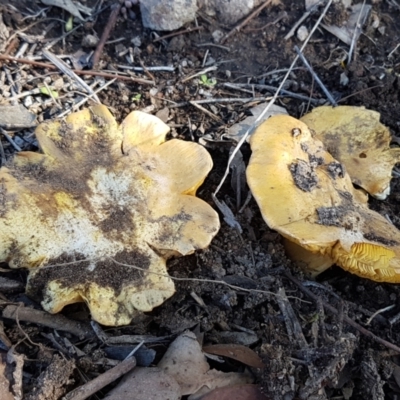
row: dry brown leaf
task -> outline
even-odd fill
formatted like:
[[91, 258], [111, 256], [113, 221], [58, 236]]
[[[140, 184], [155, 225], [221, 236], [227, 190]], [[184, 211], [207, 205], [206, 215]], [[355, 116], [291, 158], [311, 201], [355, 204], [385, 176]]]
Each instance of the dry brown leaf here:
[[258, 368], [262, 368], [265, 366], [260, 358], [254, 351], [247, 347], [242, 345], [236, 344], [217, 344], [215, 345], [203, 346], [203, 352], [230, 358], [240, 362], [251, 367]]
[[257, 385], [235, 385], [216, 389], [204, 396], [199, 399], [202, 400], [269, 400], [261, 391]]
[[180, 387], [174, 378], [158, 368], [142, 368], [138, 367], [127, 374], [115, 388], [111, 390], [105, 398], [105, 400], [177, 400], [181, 399], [181, 391]]
[[241, 384], [252, 383], [253, 379], [251, 375], [247, 373], [226, 373], [213, 369], [211, 371], [209, 366], [194, 333], [189, 331], [182, 334], [172, 342], [164, 356], [158, 365], [161, 368], [168, 374], [175, 378], [181, 388], [181, 395], [191, 395], [188, 399], [198, 399], [209, 391], [219, 387]]

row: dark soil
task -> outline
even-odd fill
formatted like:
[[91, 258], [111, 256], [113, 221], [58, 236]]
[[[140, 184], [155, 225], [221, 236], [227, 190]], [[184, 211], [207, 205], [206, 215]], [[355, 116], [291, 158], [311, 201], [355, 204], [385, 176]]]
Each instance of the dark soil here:
[[[241, 234], [223, 222], [220, 231], [208, 249], [169, 262], [169, 272], [172, 277], [204, 279], [209, 281], [176, 281], [176, 294], [152, 312], [140, 316], [128, 326], [107, 330], [108, 336], [131, 335], [168, 336], [178, 334], [187, 328], [203, 331], [206, 343], [240, 343], [251, 347], [262, 357], [267, 367], [254, 371], [257, 381], [270, 399], [398, 399], [400, 395], [400, 354], [374, 339], [378, 337], [396, 345], [400, 344], [398, 325], [400, 309], [400, 285], [378, 283], [360, 278], [334, 266], [313, 281], [286, 257], [281, 237], [264, 223], [254, 199], [239, 214], [235, 194], [228, 179], [219, 195], [234, 212], [243, 230]], [[132, 46], [131, 39], [138, 36], [141, 41], [140, 58], [146, 66], [177, 66], [175, 72], [154, 72], [157, 91], [150, 94], [150, 87], [124, 81], [117, 81], [99, 94], [101, 101], [111, 109], [119, 122], [132, 110], [153, 106], [153, 114], [168, 107], [168, 123], [173, 137], [206, 143], [214, 161], [214, 168], [197, 195], [213, 205], [211, 195], [219, 183], [226, 168], [231, 144], [220, 139], [226, 128], [249, 116], [248, 108], [256, 104], [218, 103], [204, 106], [219, 117], [218, 121], [189, 105], [176, 108], [176, 103], [206, 98], [201, 94], [209, 91], [215, 98], [252, 97], [253, 93], [240, 92], [224, 87], [224, 82], [264, 84], [277, 87], [295, 56], [294, 45], [302, 46], [295, 34], [289, 41], [283, 38], [304, 12], [303, 0], [282, 0], [280, 5], [268, 8], [225, 42], [229, 50], [199, 44], [212, 42], [212, 31], [219, 29], [226, 33], [228, 29], [200, 12], [197, 19], [202, 30], [155, 42], [151, 32], [141, 26], [140, 17], [134, 21], [119, 18], [109, 40], [125, 37], [123, 41], [106, 46], [101, 58], [100, 69], [115, 70], [117, 64], [127, 64], [125, 56], [116, 55], [116, 45]], [[388, 126], [394, 136], [400, 136], [400, 48], [400, 11], [395, 1], [373, 1], [372, 12], [357, 43], [350, 66], [342, 56], [350, 48], [320, 27], [303, 52], [318, 76], [340, 104], [363, 106], [381, 112], [381, 122]], [[25, 355], [24, 390], [29, 399], [59, 397], [36, 397], [39, 374], [51, 364], [65, 391], [83, 383], [82, 374], [74, 373], [69, 380], [57, 372], [62, 363], [56, 354], [75, 360], [77, 366], [91, 379], [107, 368], [102, 342], [95, 336], [82, 342], [75, 335], [20, 321], [23, 332], [14, 320], [3, 318], [0, 325], [18, 353]], [[100, 37], [109, 15], [108, 8], [92, 23], [76, 31], [51, 50], [56, 54], [71, 54], [80, 49], [82, 38], [89, 33], [97, 32]], [[284, 89], [319, 100], [326, 97], [299, 61]], [[383, 202], [371, 199], [370, 206], [389, 218], [400, 230], [400, 182], [396, 175], [392, 181], [391, 195]], [[44, 7], [38, 2], [11, 1], [20, 13], [4, 8], [3, 17], [6, 24], [16, 30], [25, 28], [29, 22], [20, 17], [28, 5], [32, 11]], [[207, 60], [214, 59], [218, 69], [206, 76], [216, 78], [218, 84], [211, 88], [200, 84], [194, 79], [182, 82], [183, 78], [201, 70], [207, 50]], [[310, 102], [282, 95], [276, 103], [287, 108], [290, 115], [298, 118], [311, 109]], [[19, 302], [41, 308], [18, 289], [0, 293], [2, 303]], [[91, 320], [83, 304], [65, 307], [62, 314], [69, 318], [87, 322]], [[348, 14], [343, 8], [333, 4], [325, 23], [340, 23]], [[24, 271], [8, 271], [5, 263], [0, 276], [19, 281], [26, 280]], [[52, 106], [42, 110], [40, 119], [48, 119], [60, 112]], [[58, 22], [46, 35], [50, 38], [61, 36], [61, 27]], [[44, 21], [27, 30], [32, 35], [39, 34], [48, 22]], [[155, 349], [159, 359], [168, 343], [146, 344]], [[319, 16], [319, 12], [303, 22], [310, 31]], [[5, 138], [1, 138], [8, 159], [14, 151]], [[275, 20], [284, 10], [288, 15], [279, 22], [257, 30]], [[349, 319], [364, 327], [369, 333], [365, 334], [348, 323]], [[65, 18], [54, 8], [47, 12], [48, 17]], [[250, 148], [244, 144], [242, 152], [246, 163], [250, 157]], [[48, 72], [27, 65], [27, 70], [36, 75]], [[254, 97], [270, 96], [271, 92], [254, 90]], [[341, 85], [341, 74], [347, 74], [348, 85]], [[205, 306], [198, 304], [192, 293], [201, 298]], [[210, 283], [209, 280], [224, 281], [230, 285]], [[72, 354], [68, 344], [80, 350]], [[22, 91], [36, 86], [32, 81]], [[330, 312], [326, 305], [334, 307], [337, 313]], [[248, 190], [244, 188], [241, 198], [246, 198]], [[314, 299], [307, 295], [305, 290], [312, 291]], [[374, 313], [393, 305], [390, 310]], [[131, 100], [138, 94], [142, 96], [136, 101]], [[104, 398], [107, 389], [97, 397]], [[59, 74], [50, 74], [54, 80]]]

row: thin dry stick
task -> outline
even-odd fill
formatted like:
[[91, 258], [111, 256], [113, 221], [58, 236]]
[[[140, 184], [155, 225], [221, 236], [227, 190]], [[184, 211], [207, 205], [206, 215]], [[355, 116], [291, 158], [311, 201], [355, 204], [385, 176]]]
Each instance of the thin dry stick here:
[[[372, 339], [390, 349], [394, 350], [400, 354], [400, 348], [397, 346], [377, 336], [357, 323], [349, 317], [347, 315], [343, 315], [343, 321], [356, 329], [361, 333], [366, 336]], [[318, 300], [318, 296], [306, 288], [302, 284], [301, 282], [288, 273], [285, 273], [286, 277], [299, 287], [299, 289], [309, 297], [313, 299], [316, 303]], [[339, 314], [339, 311], [334, 307], [327, 303], [322, 301], [322, 304], [325, 309], [334, 314], [337, 315]]]
[[202, 26], [198, 26], [200, 27], [189, 28], [185, 30], [180, 31], [165, 35], [161, 37], [157, 37], [157, 38], [153, 40], [153, 42], [157, 42], [165, 39], [180, 35], [193, 32], [196, 31], [202, 30], [203, 28]]
[[190, 104], [201, 111], [207, 115], [211, 118], [220, 123], [224, 123], [223, 122], [220, 117], [219, 117], [210, 111], [203, 107], [197, 103], [193, 101], [189, 101]]
[[249, 28], [245, 30], [244, 29], [244, 33], [247, 33], [261, 31], [267, 28], [268, 26], [277, 24], [278, 22], [284, 18], [286, 18], [288, 14], [286, 13], [288, 12], [284, 11], [273, 21], [270, 22], [261, 27], [257, 28]]
[[367, 0], [364, 0], [359, 13], [356, 25], [354, 30], [350, 47], [348, 55], [347, 67], [351, 62], [353, 52], [355, 47], [357, 36], [358, 38], [358, 34], [361, 30], [360, 22], [362, 17], [366, 1]]
[[144, 72], [149, 78], [155, 82], [155, 77], [146, 67], [144, 63], [140, 58], [139, 61], [139, 62], [142, 67]]
[[103, 50], [105, 44], [116, 22], [118, 16], [120, 12], [122, 6], [122, 2], [117, 2], [109, 17], [107, 24], [104, 29], [103, 33], [99, 41], [91, 60], [92, 68], [94, 69], [96, 68]]
[[[75, 74], [79, 75], [98, 76], [110, 79], [114, 79], [123, 80], [134, 82], [141, 84], [148, 84], [152, 85], [156, 82], [145, 79], [109, 73], [104, 73], [100, 71], [86, 70], [72, 70]], [[5, 55], [0, 55], [0, 60], [9, 61], [36, 66], [42, 68], [46, 68], [48, 69], [55, 70], [58, 68], [54, 65], [35, 61], [28, 59], [23, 59]]]
[[359, 91], [357, 91], [349, 95], [342, 98], [338, 101], [338, 103], [342, 103], [349, 99], [350, 98], [354, 96], [362, 93], [376, 88], [380, 88], [384, 86], [383, 84], [379, 84]]
[[210, 66], [212, 67], [205, 68], [205, 69], [194, 74], [190, 75], [186, 77], [181, 80], [181, 83], [183, 83], [196, 77], [207, 73], [213, 71], [217, 70], [217, 67], [215, 66]]
[[320, 0], [319, 2], [315, 4], [308, 10], [303, 14], [301, 18], [297, 21], [289, 32], [285, 37], [284, 40], [288, 40], [289, 38], [293, 36], [296, 30], [305, 19], [312, 13], [317, 10], [317, 9], [324, 0]]
[[392, 304], [392, 305], [386, 307], [378, 310], [370, 316], [371, 317], [367, 320], [366, 325], [370, 325], [373, 319], [378, 315], [385, 312], [390, 310], [396, 307], [396, 304]]
[[[277, 91], [277, 88], [273, 86], [260, 84], [240, 84], [226, 82], [221, 85], [231, 89], [239, 90], [243, 88], [249, 88], [253, 89], [266, 90], [270, 92], [274, 92]], [[320, 103], [320, 101], [316, 99], [311, 98], [310, 96], [306, 97], [306, 96], [283, 89], [281, 89], [279, 94], [282, 96], [288, 96], [297, 99], [305, 101], [309, 101], [316, 105]]]
[[333, 97], [313, 69], [303, 54], [299, 49], [298, 46], [294, 46], [294, 48], [299, 57], [306, 67], [311, 74], [313, 78], [317, 83], [323, 91], [332, 105], [336, 108], [337, 104]]
[[236, 32], [240, 31], [240, 29], [244, 26], [260, 12], [274, 0], [267, 0], [262, 4], [253, 12], [249, 15], [246, 19], [236, 26], [221, 39], [220, 42], [222, 44], [233, 34]]
[[238, 102], [240, 103], [257, 102], [270, 100], [273, 97], [252, 97], [248, 98], [215, 98], [199, 100], [187, 101], [179, 103], [176, 103], [168, 107], [171, 108], [178, 108], [186, 106], [193, 103], [198, 104], [202, 104], [225, 103], [233, 103]]
[[0, 138], [0, 167], [4, 165], [5, 165], [6, 161], [6, 158], [3, 146]]
[[[93, 91], [91, 87], [73, 72], [66, 63], [50, 52], [50, 51], [46, 50], [42, 50], [42, 54], [51, 62], [61, 71], [72, 79], [82, 87], [89, 94], [93, 95]], [[100, 103], [100, 101], [96, 95], [94, 95], [94, 100], [99, 103]]]
[[[229, 158], [227, 167], [221, 181], [215, 191], [212, 195], [215, 203], [218, 204], [216, 196], [226, 179], [228, 175], [230, 170], [230, 166], [234, 158], [241, 147], [246, 140], [249, 134], [257, 125], [261, 121], [272, 105], [273, 105], [290, 74], [299, 57], [298, 58], [297, 54], [293, 61], [281, 83], [275, 93], [272, 99], [263, 111], [257, 118], [251, 127], [250, 126], [241, 139], [232, 153]], [[303, 51], [306, 46], [311, 38], [313, 34], [321, 22], [329, 8], [333, 0], [329, 0], [319, 18], [316, 22], [313, 28], [299, 51]]]
[[92, 380], [72, 391], [62, 398], [62, 400], [84, 400], [91, 396], [95, 393], [116, 380], [131, 370], [136, 367], [136, 359], [132, 357], [127, 358], [119, 364]]
[[17, 325], [20, 331], [31, 344], [38, 347], [41, 347], [41, 344], [37, 343], [32, 341], [28, 334], [24, 331], [20, 324], [19, 318], [18, 315], [19, 310], [21, 307], [25, 307], [23, 303], [20, 303], [17, 308], [16, 311], [16, 319]]
[[19, 152], [23, 150], [18, 146], [7, 132], [1, 126], [0, 128], [0, 133], [4, 136], [17, 152]]
[[[92, 96], [93, 95], [89, 95], [77, 103], [72, 105], [73, 106], [69, 109], [57, 115], [56, 118], [61, 118], [80, 107], [81, 106], [87, 102]], [[103, 90], [110, 85], [115, 82], [116, 79], [115, 78], [112, 80], [107, 82], [102, 86], [95, 91], [94, 90], [94, 94], [96, 94]]]
[[[119, 262], [111, 257], [107, 258], [118, 265], [134, 269], [138, 271], [145, 272], [158, 276], [168, 278], [174, 281], [191, 282], [198, 282], [214, 284], [219, 284], [227, 287], [231, 289], [236, 290], [243, 292], [250, 293], [258, 293], [271, 295], [276, 296], [280, 296], [276, 293], [260, 289], [249, 289], [228, 283], [222, 280], [217, 280], [197, 278], [190, 278], [174, 277], [167, 274], [160, 273], [149, 271], [141, 267]], [[44, 269], [57, 267], [69, 265], [75, 265], [79, 263], [90, 262], [95, 262], [96, 260], [91, 258], [83, 259], [82, 260], [69, 262], [58, 264], [45, 265], [39, 267]], [[295, 297], [287, 296], [289, 298], [293, 298], [310, 304], [310, 303], [301, 299]]]

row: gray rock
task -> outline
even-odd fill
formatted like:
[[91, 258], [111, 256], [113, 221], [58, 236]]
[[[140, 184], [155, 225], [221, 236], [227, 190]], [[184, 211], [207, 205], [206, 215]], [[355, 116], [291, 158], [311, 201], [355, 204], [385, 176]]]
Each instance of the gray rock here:
[[199, 8], [202, 8], [207, 14], [216, 18], [218, 22], [223, 24], [230, 25], [234, 24], [241, 19], [249, 15], [252, 10], [256, 7], [261, 4], [261, 0], [198, 0]]
[[195, 0], [147, 0], [140, 2], [140, 7], [143, 25], [154, 30], [167, 31], [171, 31], [180, 28], [186, 23], [191, 21], [195, 18], [195, 14], [198, 8]]
[[22, 105], [5, 105], [0, 107], [0, 127], [7, 129], [16, 129], [31, 128], [37, 126], [36, 119], [36, 115], [29, 111]]

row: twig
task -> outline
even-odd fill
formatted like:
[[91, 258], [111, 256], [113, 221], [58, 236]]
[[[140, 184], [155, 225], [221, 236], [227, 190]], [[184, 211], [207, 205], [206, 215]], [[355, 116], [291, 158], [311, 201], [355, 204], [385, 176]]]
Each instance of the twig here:
[[390, 325], [393, 325], [397, 323], [400, 319], [400, 313], [397, 314], [391, 318], [389, 320]]
[[8, 141], [17, 152], [20, 152], [22, 149], [18, 146], [7, 132], [1, 127], [0, 128], [0, 132]]
[[[170, 279], [174, 281], [185, 282], [197, 282], [208, 283], [216, 285], [222, 285], [227, 287], [231, 289], [253, 294], [253, 293], [257, 293], [275, 296], [279, 296], [277, 293], [260, 289], [249, 289], [236, 285], [231, 284], [223, 280], [217, 280], [198, 278], [189, 278], [170, 276], [171, 275], [155, 272], [151, 272], [142, 267], [141, 267], [120, 262], [111, 257], [107, 258], [117, 265], [128, 267], [135, 270], [148, 273], [156, 276], [165, 277]], [[72, 265], [76, 265], [78, 263], [85, 263], [89, 261], [94, 262], [97, 260], [89, 257], [81, 260], [62, 263], [56, 264], [51, 264], [40, 267], [44, 269], [51, 268], [56, 268], [60, 266]], [[298, 298], [294, 298], [300, 301], [307, 302]], [[286, 296], [289, 298], [293, 298], [293, 296]], [[58, 317], [53, 315], [52, 317]]]
[[294, 33], [300, 24], [312, 13], [317, 10], [317, 9], [324, 0], [321, 0], [315, 4], [308, 10], [304, 13], [300, 19], [296, 22], [292, 28], [284, 38], [284, 40], [288, 40], [290, 38], [294, 35]]
[[322, 82], [311, 66], [298, 47], [299, 46], [294, 46], [294, 48], [297, 54], [303, 63], [307, 68], [313, 77], [313, 78], [321, 88], [327, 97], [330, 103], [336, 108], [337, 104], [328, 90]]
[[270, 22], [266, 24], [261, 27], [257, 28], [249, 28], [245, 30], [244, 29], [244, 33], [255, 32], [261, 31], [268, 27], [268, 26], [277, 24], [278, 22], [284, 18], [286, 18], [288, 14], [287, 14], [286, 10], [279, 15], [278, 16], [275, 20]]
[[[155, 72], [160, 71], [172, 72], [176, 69], [175, 68], [174, 66], [150, 66], [145, 68], [148, 70], [149, 71]], [[138, 72], [143, 72], [144, 70], [144, 68], [142, 67], [137, 67], [122, 65], [117, 65], [117, 67], [122, 69], [131, 70]]]
[[278, 295], [276, 299], [279, 307], [283, 316], [283, 318], [289, 338], [302, 347], [307, 347], [308, 345], [301, 328], [301, 326], [298, 320], [291, 304], [288, 299], [284, 288], [280, 287], [278, 290]]
[[393, 304], [391, 305], [386, 307], [378, 310], [370, 316], [371, 317], [367, 320], [366, 325], [370, 325], [373, 319], [378, 315], [384, 312], [388, 311], [392, 309], [397, 305]]
[[48, 93], [48, 94], [51, 98], [53, 102], [57, 108], [58, 109], [62, 108], [60, 104], [56, 99], [54, 95], [53, 91], [46, 82], [47, 81], [43, 80], [44, 85]]
[[93, 337], [94, 335], [90, 326], [86, 326], [86, 324], [71, 320], [62, 315], [52, 315], [43, 311], [32, 309], [34, 308], [23, 307], [18, 310], [19, 307], [14, 305], [7, 305], [2, 314], [3, 318], [16, 319], [17, 317], [22, 321], [30, 322], [49, 327], [53, 329], [69, 332], [79, 337], [88, 338]]
[[139, 59], [139, 62], [141, 66], [142, 67], [144, 72], [150, 79], [154, 81], [156, 80], [154, 76], [150, 71], [145, 65], [143, 61], [144, 60]]
[[98, 43], [95, 51], [91, 59], [91, 66], [94, 70], [96, 68], [103, 50], [105, 44], [115, 24], [123, 3], [121, 2], [117, 2], [110, 15], [101, 37]]
[[6, 161], [6, 158], [3, 146], [0, 138], [0, 167], [5, 165]]
[[[94, 379], [79, 387], [70, 392], [61, 399], [64, 400], [84, 400], [103, 388], [109, 384], [115, 381], [123, 375], [131, 370], [136, 367], [136, 360], [133, 356], [129, 356], [119, 364]], [[134, 352], [140, 347], [140, 343], [139, 345], [135, 347]]]
[[221, 45], [222, 44], [232, 35], [236, 32], [240, 31], [241, 27], [242, 28], [260, 12], [273, 1], [271, 0], [267, 0], [262, 4], [243, 21], [236, 26], [223, 37], [220, 41]]
[[208, 72], [217, 70], [217, 68], [216, 66], [213, 66], [206, 68], [203, 70], [192, 75], [188, 76], [181, 80], [181, 83], [183, 83], [196, 77], [207, 73]]
[[[74, 73], [78, 75], [99, 76], [104, 78], [113, 79], [124, 80], [134, 82], [141, 84], [148, 84], [152, 85], [156, 82], [140, 78], [130, 76], [126, 76], [109, 73], [105, 73], [100, 71], [86, 70], [70, 70], [74, 72]], [[20, 63], [32, 65], [42, 68], [45, 68], [55, 70], [58, 68], [54, 65], [35, 61], [28, 59], [23, 59], [5, 55], [0, 55], [0, 60], [10, 61]]]
[[217, 44], [210, 42], [207, 42], [203, 43], [198, 43], [194, 45], [197, 47], [205, 47], [207, 46], [219, 48], [223, 50], [230, 51], [230, 49], [229, 47], [218, 44]]
[[[61, 118], [80, 107], [81, 106], [87, 102], [93, 95], [89, 95], [77, 103], [72, 105], [73, 106], [69, 109], [57, 115], [56, 118]], [[116, 81], [115, 77], [113, 80], [107, 82], [102, 86], [95, 91], [94, 90], [94, 95], [95, 95]]]
[[352, 55], [353, 52], [355, 47], [356, 40], [358, 36], [358, 34], [361, 30], [360, 22], [362, 17], [366, 1], [364, 0], [359, 13], [357, 20], [356, 26], [355, 26], [349, 51], [348, 55], [347, 66], [351, 63]]
[[174, 104], [168, 107], [171, 108], [180, 108], [188, 105], [193, 103], [198, 104], [203, 104], [224, 103], [232, 103], [239, 102], [241, 103], [265, 101], [270, 100], [270, 98], [268, 97], [252, 97], [248, 98], [216, 98], [200, 100], [188, 101], [183, 102]]
[[[359, 332], [368, 337], [385, 346], [386, 347], [396, 351], [396, 352], [400, 353], [400, 347], [397, 346], [377, 336], [357, 323], [345, 314], [343, 318], [344, 323], [345, 322], [359, 331]], [[313, 293], [302, 285], [303, 284], [289, 273], [285, 273], [286, 277], [294, 283], [304, 293], [311, 298], [316, 302], [318, 301], [318, 296]], [[334, 307], [326, 302], [322, 301], [323, 307], [327, 310], [333, 314], [338, 315], [339, 311]]]
[[168, 34], [161, 37], [157, 37], [157, 38], [153, 40], [153, 42], [157, 42], [168, 38], [184, 34], [189, 33], [196, 31], [202, 30], [204, 28], [201, 26], [198, 27], [190, 28], [180, 31]]
[[[84, 24], [90, 20], [94, 21], [93, 20], [97, 15], [101, 14], [104, 10], [108, 8], [109, 7], [108, 5], [92, 14], [87, 18], [77, 25], [74, 28], [60, 36], [56, 38], [52, 39], [50, 39], [50, 42], [43, 47], [44, 49], [48, 50], [57, 43], [61, 40], [65, 39], [66, 37], [74, 32], [78, 29], [82, 27]], [[37, 21], [40, 22], [44, 20], [42, 20]]]
[[210, 111], [203, 107], [197, 103], [193, 101], [189, 101], [190, 104], [198, 109], [216, 121], [220, 123], [223, 123], [222, 119]]
[[[279, 89], [277, 88], [269, 85], [255, 84], [250, 83], [248, 84], [241, 84], [223, 83], [223, 86], [233, 89], [247, 88], [258, 89], [263, 90], [261, 89], [267, 90], [271, 92], [275, 92]], [[315, 99], [292, 92], [285, 89], [282, 89], [278, 91], [280, 95], [284, 95], [288, 96], [304, 101], [309, 101], [313, 104], [316, 105], [320, 104], [320, 100]]]
[[[279, 93], [282, 89], [291, 72], [299, 57], [296, 56], [289, 68], [286, 74], [271, 100], [263, 111], [256, 119], [252, 126], [249, 127], [240, 140], [237, 145], [235, 149], [232, 153], [229, 158], [227, 167], [223, 176], [218, 186], [212, 195], [214, 202], [218, 193], [226, 179], [229, 173], [230, 166], [236, 154], [247, 138], [250, 133], [257, 125], [263, 118], [270, 108], [274, 103], [278, 97]], [[328, 2], [320, 16], [313, 27], [309, 35], [303, 44], [300, 50], [303, 51], [315, 31], [324, 17], [332, 2], [332, 0], [328, 0]]]
[[[42, 54], [50, 61], [61, 71], [72, 79], [76, 82], [89, 94], [93, 94], [93, 90], [84, 81], [73, 72], [65, 62], [58, 58], [48, 50], [42, 50]], [[100, 101], [96, 95], [94, 98], [99, 104], [101, 102]]]

